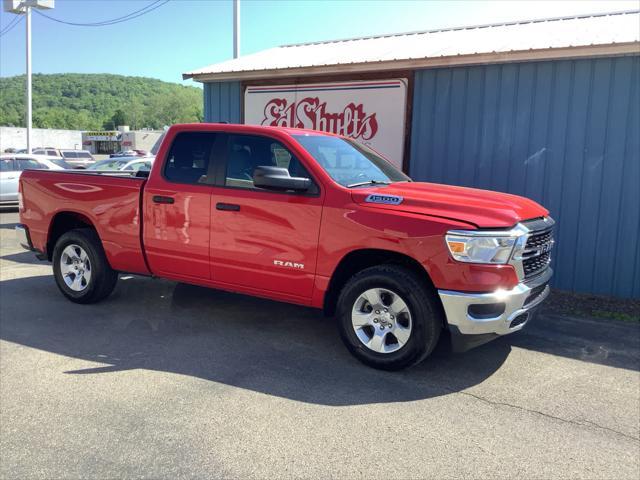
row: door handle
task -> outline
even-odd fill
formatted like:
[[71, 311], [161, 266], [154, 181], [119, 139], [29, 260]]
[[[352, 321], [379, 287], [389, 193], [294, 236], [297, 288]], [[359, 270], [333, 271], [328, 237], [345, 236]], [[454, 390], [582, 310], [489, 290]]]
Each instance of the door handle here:
[[218, 203], [216, 204], [216, 208], [217, 210], [228, 211], [239, 211], [240, 209], [240, 205], [234, 204], [222, 203]]
[[154, 203], [161, 204], [173, 204], [175, 200], [171, 197], [166, 196], [154, 195], [152, 199]]

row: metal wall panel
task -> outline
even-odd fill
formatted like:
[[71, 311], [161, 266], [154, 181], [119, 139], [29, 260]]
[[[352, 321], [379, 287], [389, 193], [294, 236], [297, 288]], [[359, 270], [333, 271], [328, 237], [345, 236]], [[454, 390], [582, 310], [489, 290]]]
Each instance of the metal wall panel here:
[[557, 221], [554, 286], [563, 289], [624, 297], [640, 298], [640, 117], [639, 79], [640, 56], [524, 63], [420, 70], [415, 75], [410, 164], [410, 175], [417, 180], [485, 188], [527, 196], [546, 206]]
[[240, 82], [213, 82], [203, 84], [204, 94], [204, 122], [218, 122], [241, 123], [241, 103]]

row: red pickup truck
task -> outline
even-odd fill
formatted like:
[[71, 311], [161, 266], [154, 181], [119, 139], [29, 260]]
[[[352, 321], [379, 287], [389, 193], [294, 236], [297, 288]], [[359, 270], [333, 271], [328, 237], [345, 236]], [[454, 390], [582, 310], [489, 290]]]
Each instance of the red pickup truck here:
[[61, 292], [74, 303], [91, 303], [103, 299], [113, 291], [120, 272], [154, 276], [324, 309], [328, 315], [337, 315], [340, 334], [348, 349], [360, 360], [377, 368], [398, 369], [420, 362], [434, 349], [442, 331], [449, 332], [455, 350], [462, 350], [523, 328], [549, 291], [553, 222], [547, 210], [531, 200], [507, 194], [453, 186], [414, 182], [377, 153], [349, 138], [307, 130], [222, 124], [175, 125], [168, 130], [150, 172], [132, 174], [89, 172], [26, 171], [21, 175], [19, 242], [42, 259], [52, 261], [55, 279]]

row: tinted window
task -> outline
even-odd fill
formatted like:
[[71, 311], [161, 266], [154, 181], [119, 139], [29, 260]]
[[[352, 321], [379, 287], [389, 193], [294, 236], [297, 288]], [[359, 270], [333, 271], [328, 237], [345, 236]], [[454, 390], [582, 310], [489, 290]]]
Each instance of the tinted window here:
[[0, 162], [0, 171], [2, 172], [15, 171], [14, 163], [12, 159], [1, 159]]
[[92, 159], [91, 153], [87, 152], [79, 151], [81, 152], [75, 152], [77, 156], [77, 158], [88, 159]]
[[54, 150], [47, 150], [47, 155], [54, 156], [58, 156], [56, 151]]
[[296, 140], [309, 152], [329, 175], [338, 183], [344, 186], [354, 186], [372, 181], [376, 182], [389, 183], [401, 181], [409, 181], [411, 179], [382, 157], [367, 147], [354, 141], [338, 137], [318, 135], [295, 135]]
[[166, 161], [164, 170], [164, 174], [167, 180], [180, 183], [187, 183], [194, 184], [207, 182], [208, 169], [214, 143], [216, 138], [216, 134], [212, 132], [185, 132], [177, 135], [173, 142]]
[[226, 175], [225, 182], [226, 186], [245, 188], [255, 188], [253, 182], [253, 173], [258, 166], [275, 166], [287, 169], [292, 177], [300, 177], [311, 178], [308, 172], [295, 156], [291, 154], [287, 148], [277, 141], [267, 137], [247, 135], [230, 135], [229, 138]]
[[62, 156], [66, 159], [74, 159], [78, 158], [77, 155], [77, 153], [75, 152], [65, 151], [67, 152], [62, 152]]
[[17, 162], [18, 170], [35, 169], [46, 169], [46, 167], [38, 162], [34, 160], [30, 159], [17, 159], [16, 162]]

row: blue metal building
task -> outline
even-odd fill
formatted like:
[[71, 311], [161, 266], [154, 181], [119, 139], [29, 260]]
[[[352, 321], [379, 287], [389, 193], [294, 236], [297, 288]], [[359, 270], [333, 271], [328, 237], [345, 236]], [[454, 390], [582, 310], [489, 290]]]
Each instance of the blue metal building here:
[[184, 75], [204, 83], [204, 121], [243, 123], [243, 92], [246, 85], [300, 84], [323, 81], [396, 78], [401, 76], [409, 80], [404, 167], [415, 180], [461, 185], [508, 192], [529, 197], [546, 206], [558, 223], [554, 286], [560, 289], [640, 299], [640, 16], [637, 11], [611, 14], [472, 27], [280, 47], [208, 67]]

